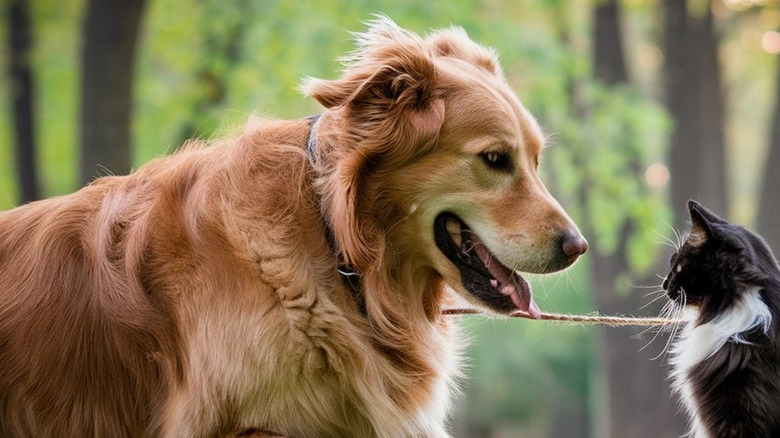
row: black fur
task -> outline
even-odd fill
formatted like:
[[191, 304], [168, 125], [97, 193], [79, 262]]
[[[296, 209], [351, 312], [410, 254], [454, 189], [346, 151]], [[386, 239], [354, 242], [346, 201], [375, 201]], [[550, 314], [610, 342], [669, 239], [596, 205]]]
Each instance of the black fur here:
[[770, 249], [762, 238], [742, 227], [730, 223], [716, 216], [694, 201], [689, 201], [692, 226], [691, 233], [684, 244], [672, 257], [670, 271], [665, 280], [663, 286], [670, 298], [681, 305], [684, 293], [687, 305], [698, 308], [698, 317], [692, 323], [694, 327], [708, 323], [731, 308], [745, 291], [759, 289], [760, 297], [770, 310], [772, 321], [768, 331], [759, 326], [738, 336], [747, 342], [730, 341], [713, 354], [690, 368], [684, 376], [685, 383], [691, 390], [694, 414], [701, 423], [706, 436], [713, 438], [759, 438], [780, 437], [780, 333], [778, 327], [780, 316], [780, 268]]

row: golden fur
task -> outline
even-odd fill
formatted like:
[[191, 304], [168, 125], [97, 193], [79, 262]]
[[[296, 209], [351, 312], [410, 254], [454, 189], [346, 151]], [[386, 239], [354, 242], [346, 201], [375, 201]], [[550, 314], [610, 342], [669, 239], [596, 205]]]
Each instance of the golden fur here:
[[[464, 216], [501, 261], [521, 271], [544, 272], [563, 267], [554, 260], [561, 233], [577, 230], [540, 181], [535, 170], [543, 140], [538, 125], [508, 88], [493, 51], [471, 42], [462, 30], [452, 27], [423, 38], [399, 28], [388, 19], [378, 19], [363, 35], [341, 78], [333, 81], [308, 80], [304, 90], [325, 107], [317, 132], [316, 166], [306, 154], [309, 121], [250, 121], [241, 135], [209, 145], [191, 144], [171, 156], [147, 164], [129, 176], [102, 178], [71, 195], [37, 202], [0, 214], [0, 436], [119, 437], [127, 436], [212, 437], [248, 430], [271, 431], [290, 437], [448, 437], [445, 425], [454, 379], [458, 376], [460, 343], [456, 323], [439, 314], [446, 299], [445, 283], [465, 298], [479, 304], [461, 285], [459, 273], [434, 244], [431, 228], [435, 216], [447, 208]], [[502, 176], [485, 168], [476, 155], [496, 146], [513, 155], [518, 172]], [[336, 272], [339, 257], [361, 275], [364, 310]], [[340, 255], [332, 253], [323, 225], [331, 227]]]

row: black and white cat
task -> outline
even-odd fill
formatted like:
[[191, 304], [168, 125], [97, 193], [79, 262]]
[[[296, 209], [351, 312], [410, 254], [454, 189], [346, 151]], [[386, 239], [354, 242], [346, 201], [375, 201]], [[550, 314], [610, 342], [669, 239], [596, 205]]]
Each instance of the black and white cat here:
[[762, 238], [742, 227], [723, 220], [694, 201], [688, 201], [692, 228], [686, 240], [672, 257], [670, 271], [662, 284], [675, 309], [683, 309], [687, 322], [672, 348], [673, 384], [692, 420], [691, 437], [696, 438], [759, 438], [780, 437], [780, 329], [777, 324], [780, 314], [780, 268], [770, 249]]

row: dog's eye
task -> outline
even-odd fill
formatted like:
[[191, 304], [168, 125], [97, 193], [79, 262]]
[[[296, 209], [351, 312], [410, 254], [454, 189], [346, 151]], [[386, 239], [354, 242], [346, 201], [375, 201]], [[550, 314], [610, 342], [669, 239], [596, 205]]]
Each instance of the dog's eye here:
[[479, 155], [486, 165], [492, 169], [500, 171], [510, 172], [512, 169], [512, 163], [509, 155], [505, 153], [497, 152], [486, 152]]

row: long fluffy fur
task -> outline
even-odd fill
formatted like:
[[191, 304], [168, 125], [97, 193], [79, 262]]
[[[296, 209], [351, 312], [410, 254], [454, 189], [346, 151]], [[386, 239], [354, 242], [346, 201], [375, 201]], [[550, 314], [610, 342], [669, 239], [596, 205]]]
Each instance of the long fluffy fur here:
[[[418, 237], [398, 217], [435, 211], [423, 195], [408, 201], [410, 187], [426, 194], [425, 177], [397, 182], [393, 173], [439, 146], [446, 101], [468, 89], [481, 89], [451, 73], [458, 67], [510, 95], [493, 52], [470, 41], [461, 29], [446, 29], [423, 39], [380, 17], [361, 38], [340, 80], [309, 80], [304, 90], [327, 108], [318, 131], [317, 164], [313, 167], [306, 153], [308, 121], [251, 121], [241, 135], [209, 145], [193, 143], [171, 156], [147, 164], [129, 176], [101, 178], [73, 195], [37, 202], [0, 214], [0, 436], [117, 436], [212, 437], [248, 430], [267, 430], [293, 437], [448, 437], [444, 425], [459, 365], [460, 339], [456, 325], [439, 315], [446, 298], [443, 277], [433, 271]], [[537, 240], [558, 244], [557, 226], [572, 228], [571, 222], [539, 183], [512, 198], [494, 200], [496, 212], [523, 203], [520, 214], [502, 216], [509, 230], [513, 220], [533, 228]], [[512, 114], [500, 108], [485, 118], [523, 128], [524, 146], [533, 157], [540, 147], [538, 128], [513, 97], [505, 98]], [[334, 270], [339, 261], [326, 239], [325, 222], [331, 227], [340, 253], [361, 275], [365, 313]], [[450, 189], [452, 177], [445, 166], [415, 170], [422, 176], [447, 175], [436, 190]], [[442, 74], [436, 65], [443, 56], [461, 63]], [[545, 264], [545, 256], [537, 242], [534, 263]]]

